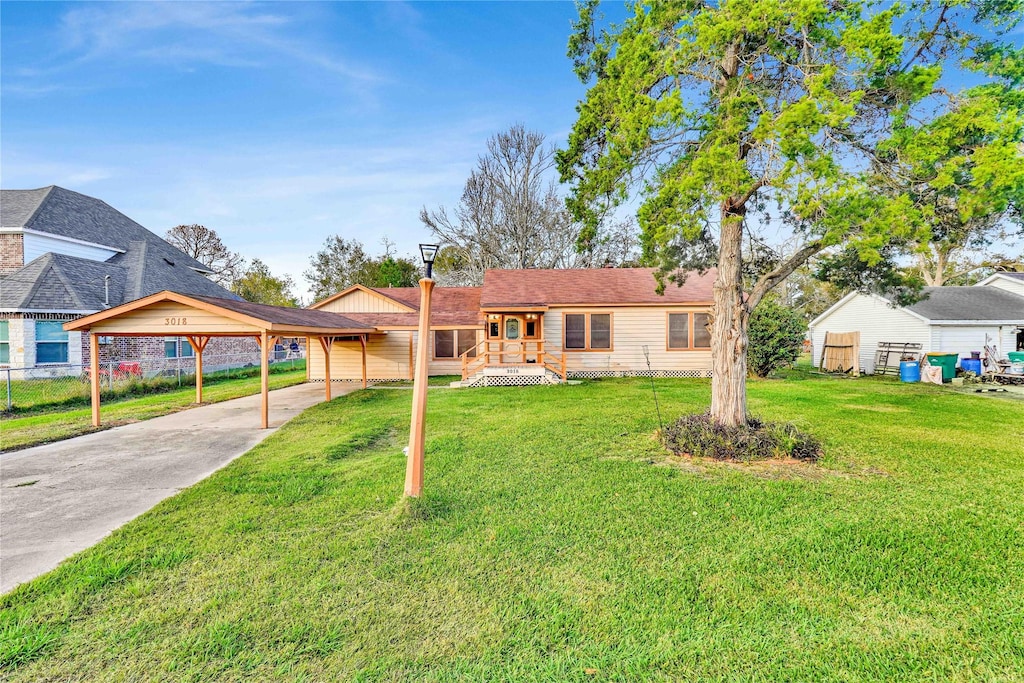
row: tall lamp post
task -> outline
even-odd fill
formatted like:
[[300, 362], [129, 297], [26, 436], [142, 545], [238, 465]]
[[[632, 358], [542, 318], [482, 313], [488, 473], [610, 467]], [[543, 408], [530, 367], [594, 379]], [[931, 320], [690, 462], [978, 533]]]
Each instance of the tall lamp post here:
[[419, 244], [421, 255], [426, 268], [426, 276], [419, 281], [421, 296], [417, 346], [416, 350], [410, 438], [407, 457], [407, 468], [405, 484], [405, 496], [420, 497], [423, 485], [425, 413], [427, 397], [428, 369], [428, 354], [431, 296], [434, 285], [432, 278], [432, 265], [440, 245], [432, 244]]

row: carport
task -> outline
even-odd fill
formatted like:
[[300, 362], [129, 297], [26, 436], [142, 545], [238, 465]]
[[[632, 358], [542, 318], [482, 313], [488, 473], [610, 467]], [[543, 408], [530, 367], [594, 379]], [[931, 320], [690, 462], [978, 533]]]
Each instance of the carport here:
[[194, 350], [196, 367], [196, 403], [201, 403], [203, 390], [202, 373], [203, 352], [212, 337], [253, 337], [260, 347], [261, 385], [261, 423], [263, 428], [268, 428], [269, 400], [269, 353], [278, 339], [284, 337], [306, 337], [308, 350], [313, 339], [318, 339], [326, 355], [325, 398], [331, 401], [330, 354], [334, 341], [344, 339], [360, 341], [362, 352], [362, 384], [366, 386], [366, 344], [369, 334], [377, 332], [376, 328], [355, 321], [343, 315], [324, 311], [265, 305], [243, 301], [163, 291], [65, 324], [65, 330], [87, 332], [90, 336], [90, 369], [92, 420], [94, 426], [100, 426], [99, 336], [184, 336]]

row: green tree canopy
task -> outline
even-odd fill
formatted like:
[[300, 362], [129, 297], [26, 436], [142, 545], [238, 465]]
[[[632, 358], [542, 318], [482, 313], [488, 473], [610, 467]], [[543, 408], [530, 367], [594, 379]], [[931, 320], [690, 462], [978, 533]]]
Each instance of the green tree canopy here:
[[251, 302], [280, 306], [298, 307], [300, 303], [293, 291], [294, 283], [290, 276], [274, 277], [266, 264], [259, 259], [254, 259], [242, 275], [233, 282], [231, 288], [234, 293]]
[[384, 240], [384, 253], [377, 257], [370, 257], [360, 241], [353, 239], [347, 240], [338, 235], [327, 238], [322, 249], [310, 258], [310, 268], [302, 273], [311, 285], [315, 301], [325, 298], [356, 284], [360, 284], [370, 287], [397, 287], [416, 286], [420, 274], [420, 268], [411, 258], [394, 256], [391, 252], [393, 244]]
[[[1020, 19], [1021, 0], [924, 0], [912, 4], [849, 0], [738, 0], [637, 3], [622, 26], [600, 26], [596, 0], [584, 1], [568, 47], [581, 80], [590, 84], [566, 148], [557, 155], [562, 178], [573, 186], [567, 206], [585, 225], [582, 244], [608, 212], [638, 192], [644, 257], [670, 279], [681, 277], [677, 268], [717, 266], [712, 327], [712, 416], [725, 425], [746, 421], [745, 385], [748, 317], [764, 296], [813, 255], [827, 248], [850, 247], [864, 263], [877, 263], [887, 245], [927, 240], [927, 224], [908, 193], [880, 193], [871, 185], [888, 145], [898, 145], [901, 127], [923, 124], [987, 88], [1003, 93], [982, 103], [986, 116], [998, 117], [1019, 85], [1024, 61], [1021, 50], [999, 41]], [[773, 212], [803, 240], [785, 259], [764, 262], [756, 279], [744, 290], [745, 262], [757, 256], [758, 228], [778, 228]], [[985, 82], [980, 89], [953, 88], [942, 79], [953, 68]], [[990, 171], [1001, 164], [977, 158]]]
[[948, 280], [1006, 260], [1003, 256], [987, 253], [993, 243], [1022, 230], [1021, 211], [1024, 207], [1024, 166], [1020, 152], [1024, 143], [1024, 111], [1019, 90], [986, 84], [951, 100], [949, 110], [920, 125], [909, 119], [899, 121], [892, 137], [879, 146], [879, 160], [873, 180], [877, 190], [890, 196], [907, 195], [920, 219], [929, 229], [922, 240], [909, 244], [918, 271], [926, 286], [941, 286]]

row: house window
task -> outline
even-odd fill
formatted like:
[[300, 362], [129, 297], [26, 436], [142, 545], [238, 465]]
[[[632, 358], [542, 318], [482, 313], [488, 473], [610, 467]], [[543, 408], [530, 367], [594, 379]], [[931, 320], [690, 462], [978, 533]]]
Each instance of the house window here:
[[612, 326], [611, 313], [594, 314], [565, 314], [564, 319], [564, 349], [569, 350], [612, 350]]
[[708, 313], [668, 313], [668, 336], [667, 344], [669, 350], [710, 349], [710, 333], [707, 328], [709, 317]]
[[586, 314], [567, 314], [565, 317], [564, 349], [582, 350], [586, 348]]
[[166, 337], [164, 342], [165, 346], [165, 358], [181, 358], [194, 356], [194, 351], [190, 343], [185, 339], [178, 337]]
[[537, 314], [529, 313], [525, 315], [523, 339], [535, 339], [539, 338], [540, 325], [539, 324], [539, 315]]
[[35, 326], [36, 350], [36, 364], [66, 364], [68, 360], [68, 334], [63, 328], [63, 321], [36, 321]]
[[450, 359], [459, 358], [464, 353], [469, 352], [469, 357], [476, 357], [475, 349], [477, 342], [477, 331], [473, 329], [464, 329], [460, 330], [435, 330], [434, 335], [434, 359]]
[[495, 314], [488, 315], [487, 330], [487, 337], [490, 339], [500, 339], [501, 335], [501, 315]]
[[10, 361], [9, 327], [9, 320], [2, 320], [0, 323], [0, 364], [7, 365]]
[[668, 317], [668, 349], [686, 349], [690, 348], [689, 344], [690, 314], [686, 313], [670, 313]]
[[699, 349], [707, 349], [711, 347], [711, 336], [708, 328], [709, 316], [707, 313], [693, 313], [693, 347]]

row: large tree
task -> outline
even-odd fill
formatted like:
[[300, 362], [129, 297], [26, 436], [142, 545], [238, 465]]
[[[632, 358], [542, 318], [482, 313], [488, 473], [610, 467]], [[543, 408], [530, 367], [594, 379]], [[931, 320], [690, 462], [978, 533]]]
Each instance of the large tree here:
[[300, 305], [300, 301], [293, 291], [294, 283], [291, 277], [287, 275], [280, 277], [274, 276], [267, 265], [259, 259], [253, 259], [242, 275], [233, 282], [231, 288], [234, 293], [251, 302], [280, 306], [296, 307]]
[[346, 239], [338, 235], [328, 237], [321, 249], [310, 260], [310, 268], [302, 273], [311, 286], [314, 299], [320, 300], [358, 283], [370, 287], [397, 287], [416, 286], [420, 273], [419, 267], [411, 258], [396, 256], [393, 252], [393, 245], [388, 239], [384, 239], [384, 252], [376, 257], [369, 256], [362, 243], [354, 239]]
[[989, 268], [1005, 261], [1006, 257], [992, 252], [993, 246], [1022, 231], [1021, 211], [1024, 207], [1024, 168], [1019, 151], [1024, 143], [1024, 111], [1013, 107], [1020, 93], [985, 86], [976, 90], [971, 97], [954, 100], [949, 111], [919, 125], [909, 122], [898, 125], [892, 138], [881, 146], [875, 179], [878, 191], [892, 195], [907, 194], [929, 228], [926, 239], [909, 245], [918, 272], [927, 286], [939, 286], [983, 268]]
[[[763, 297], [810, 257], [829, 246], [849, 245], [869, 264], [890, 240], [914, 240], [925, 228], [908, 195], [879, 196], [867, 183], [883, 144], [907, 121], [923, 121], [946, 109], [951, 98], [970, 98], [972, 92], [953, 92], [939, 81], [949, 67], [973, 72], [1005, 94], [1021, 74], [1021, 52], [995, 42], [1019, 20], [1019, 0], [959, 1], [923, 0], [913, 5], [849, 0], [735, 0], [638, 3], [623, 25], [598, 28], [597, 0], [585, 0], [569, 46], [579, 77], [590, 85], [565, 150], [558, 154], [562, 179], [573, 184], [569, 208], [585, 225], [584, 244], [607, 211], [639, 188], [642, 201], [639, 212], [645, 258], [660, 265], [667, 276], [678, 266], [716, 266], [712, 331], [712, 417], [721, 424], [736, 425], [747, 420], [745, 384], [748, 318]], [[787, 214], [803, 242], [788, 257], [767, 267], [744, 289], [745, 239], [763, 227], [777, 227], [766, 215], [774, 206]]]
[[431, 211], [421, 209], [420, 220], [445, 247], [445, 258], [439, 263], [438, 276], [448, 284], [480, 284], [487, 268], [576, 268], [621, 264], [635, 258], [637, 242], [632, 223], [604, 221], [607, 229], [593, 231], [584, 244], [579, 242], [581, 226], [568, 211], [558, 190], [554, 170], [554, 148], [546, 144], [544, 134], [517, 125], [493, 136], [487, 141], [487, 153], [481, 156], [465, 185], [460, 201], [450, 213], [444, 206]]
[[230, 287], [232, 282], [238, 277], [244, 266], [244, 260], [239, 254], [229, 250], [215, 231], [197, 223], [188, 225], [179, 225], [167, 231], [164, 239], [211, 269], [210, 279], [225, 287]]

